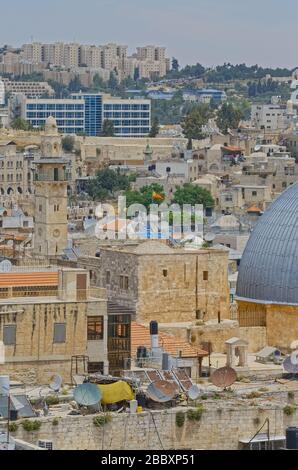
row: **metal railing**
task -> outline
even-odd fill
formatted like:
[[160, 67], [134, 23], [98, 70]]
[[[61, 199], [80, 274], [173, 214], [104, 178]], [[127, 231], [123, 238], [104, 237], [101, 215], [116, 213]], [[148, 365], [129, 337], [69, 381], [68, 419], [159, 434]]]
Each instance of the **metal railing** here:
[[58, 300], [65, 301], [71, 301], [76, 302], [92, 300], [97, 299], [106, 300], [107, 296], [106, 289], [102, 288], [97, 288], [65, 290], [59, 290], [58, 286], [35, 286], [31, 287], [26, 286], [22, 287], [0, 287], [0, 299], [27, 298], [54, 297]]

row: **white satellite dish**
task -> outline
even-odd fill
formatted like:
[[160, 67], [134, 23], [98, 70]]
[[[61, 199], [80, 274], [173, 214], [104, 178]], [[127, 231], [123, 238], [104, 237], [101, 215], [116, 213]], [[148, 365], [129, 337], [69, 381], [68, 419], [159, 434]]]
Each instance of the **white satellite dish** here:
[[199, 397], [200, 393], [200, 391], [199, 387], [195, 384], [193, 384], [188, 391], [188, 395], [191, 400], [195, 400]]
[[5, 273], [11, 272], [12, 268], [12, 263], [8, 260], [3, 260], [0, 264], [0, 272]]
[[60, 375], [59, 374], [55, 374], [55, 375], [51, 377], [50, 381], [49, 386], [54, 392], [58, 392], [60, 390], [62, 383], [62, 379]]
[[205, 241], [210, 242], [214, 241], [216, 235], [214, 233], [210, 232], [209, 232], [205, 234], [204, 239]]

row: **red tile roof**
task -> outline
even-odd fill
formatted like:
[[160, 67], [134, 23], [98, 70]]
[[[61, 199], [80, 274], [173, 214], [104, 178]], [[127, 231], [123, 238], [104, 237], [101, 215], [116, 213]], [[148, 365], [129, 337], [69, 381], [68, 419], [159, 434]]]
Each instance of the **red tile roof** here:
[[[191, 345], [185, 341], [177, 339], [174, 335], [162, 332], [159, 332], [159, 347], [163, 348], [165, 352], [177, 357], [178, 351], [182, 351], [182, 357], [187, 358], [203, 356], [209, 355], [206, 351]], [[132, 357], [136, 357], [137, 349], [140, 346], [144, 346], [150, 349], [151, 343], [150, 332], [149, 328], [143, 325], [136, 322], [132, 322], [131, 331], [131, 349]]]

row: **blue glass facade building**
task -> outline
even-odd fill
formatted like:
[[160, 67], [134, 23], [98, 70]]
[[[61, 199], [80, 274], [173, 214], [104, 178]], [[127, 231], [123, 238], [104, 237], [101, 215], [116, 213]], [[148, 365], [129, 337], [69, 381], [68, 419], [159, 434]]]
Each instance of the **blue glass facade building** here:
[[29, 122], [33, 128], [39, 128], [44, 126], [47, 118], [52, 116], [56, 119], [58, 128], [61, 133], [72, 134], [72, 133], [77, 134], [85, 132], [85, 102], [82, 100], [75, 101], [71, 99], [24, 99], [22, 106], [22, 118]]
[[150, 100], [126, 99], [127, 100], [117, 99], [107, 99], [103, 101], [103, 121], [107, 119], [113, 121], [116, 136], [129, 137], [143, 137], [149, 134], [151, 127], [151, 105]]
[[35, 128], [43, 127], [47, 118], [52, 115], [56, 120], [59, 132], [69, 134], [77, 134], [84, 133], [88, 136], [100, 136], [102, 131], [103, 122], [107, 119], [113, 122], [116, 136], [125, 137], [147, 137], [151, 129], [151, 102], [147, 99], [134, 99], [108, 98], [100, 94], [77, 93], [72, 95], [70, 99], [28, 99], [24, 98], [21, 108], [21, 116]]
[[101, 132], [102, 128], [102, 108], [103, 98], [102, 94], [93, 94], [81, 93], [71, 94], [72, 98], [76, 100], [84, 100], [85, 104], [85, 133], [89, 136], [99, 136]]

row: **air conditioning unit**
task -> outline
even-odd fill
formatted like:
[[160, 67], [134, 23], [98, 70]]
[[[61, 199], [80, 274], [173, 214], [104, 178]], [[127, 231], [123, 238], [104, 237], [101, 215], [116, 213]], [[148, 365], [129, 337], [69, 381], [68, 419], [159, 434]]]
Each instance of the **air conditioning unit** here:
[[48, 440], [39, 440], [38, 442], [38, 446], [44, 449], [49, 450], [53, 450], [53, 442]]

